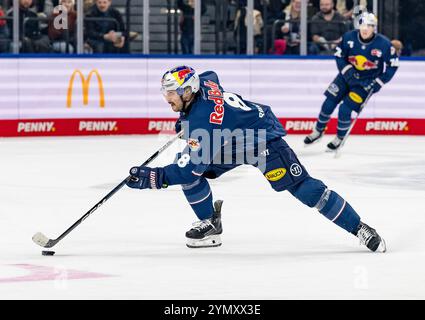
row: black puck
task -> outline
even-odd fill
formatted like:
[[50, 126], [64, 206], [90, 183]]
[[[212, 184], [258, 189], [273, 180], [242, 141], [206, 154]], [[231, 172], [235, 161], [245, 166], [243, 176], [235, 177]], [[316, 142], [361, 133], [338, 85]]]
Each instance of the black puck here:
[[56, 253], [53, 251], [42, 251], [42, 255], [47, 256], [52, 256]]

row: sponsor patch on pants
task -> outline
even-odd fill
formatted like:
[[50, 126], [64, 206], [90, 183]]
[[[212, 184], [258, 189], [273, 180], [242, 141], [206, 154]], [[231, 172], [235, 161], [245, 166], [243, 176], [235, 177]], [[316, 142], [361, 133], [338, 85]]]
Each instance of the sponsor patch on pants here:
[[335, 96], [337, 96], [338, 92], [339, 92], [339, 88], [335, 83], [331, 83], [328, 88], [328, 92]]
[[350, 92], [349, 95], [350, 99], [359, 104], [363, 102], [363, 100], [361, 96], [354, 92]]
[[287, 171], [285, 168], [278, 168], [273, 170], [272, 170], [266, 173], [265, 172], [265, 177], [270, 181], [277, 181], [283, 178], [285, 175]]

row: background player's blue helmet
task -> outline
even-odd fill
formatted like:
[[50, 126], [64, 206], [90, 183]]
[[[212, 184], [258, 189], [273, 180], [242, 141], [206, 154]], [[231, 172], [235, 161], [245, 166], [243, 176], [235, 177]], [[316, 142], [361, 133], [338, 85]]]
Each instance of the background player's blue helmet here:
[[184, 91], [186, 87], [191, 87], [192, 93], [195, 93], [199, 91], [200, 83], [199, 77], [195, 70], [188, 66], [178, 66], [167, 71], [163, 76], [161, 82], [162, 87], [161, 90], [164, 95], [168, 91], [175, 90], [180, 96], [183, 95]]

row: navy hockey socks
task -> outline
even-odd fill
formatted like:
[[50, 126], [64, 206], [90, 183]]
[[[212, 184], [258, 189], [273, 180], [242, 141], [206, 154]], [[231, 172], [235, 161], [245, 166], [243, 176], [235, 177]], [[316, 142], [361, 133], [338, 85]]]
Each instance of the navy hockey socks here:
[[316, 125], [316, 129], [320, 132], [322, 132], [325, 128], [331, 117], [331, 116], [337, 105], [337, 103], [333, 100], [329, 98], [327, 98], [324, 102], [321, 109]]
[[212, 193], [208, 182], [206, 178], [202, 177], [193, 183], [182, 185], [183, 191], [188, 201], [198, 218], [202, 220], [210, 218], [213, 214]]
[[360, 222], [360, 217], [352, 207], [340, 196], [335, 192], [328, 189], [324, 183], [320, 180], [309, 177], [297, 185], [287, 189], [291, 194], [307, 206], [317, 208], [320, 213], [333, 222], [350, 233], [355, 233]]
[[319, 211], [322, 214], [327, 218], [342, 228], [351, 233], [355, 233], [360, 222], [360, 218], [356, 211], [350, 206], [350, 204], [337, 193], [331, 190], [326, 189], [319, 201], [315, 206]]
[[352, 109], [348, 106], [346, 102], [343, 102], [340, 106], [338, 114], [337, 137], [343, 138], [346, 134], [351, 124], [351, 119]]

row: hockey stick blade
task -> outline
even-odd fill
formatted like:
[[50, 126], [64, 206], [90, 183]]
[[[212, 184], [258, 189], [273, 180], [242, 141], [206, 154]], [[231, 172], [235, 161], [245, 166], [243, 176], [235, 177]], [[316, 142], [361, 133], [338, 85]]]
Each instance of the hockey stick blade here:
[[32, 238], [33, 242], [42, 247], [46, 248], [50, 248], [55, 245], [54, 241], [48, 238], [43, 234], [41, 232], [37, 232]]

